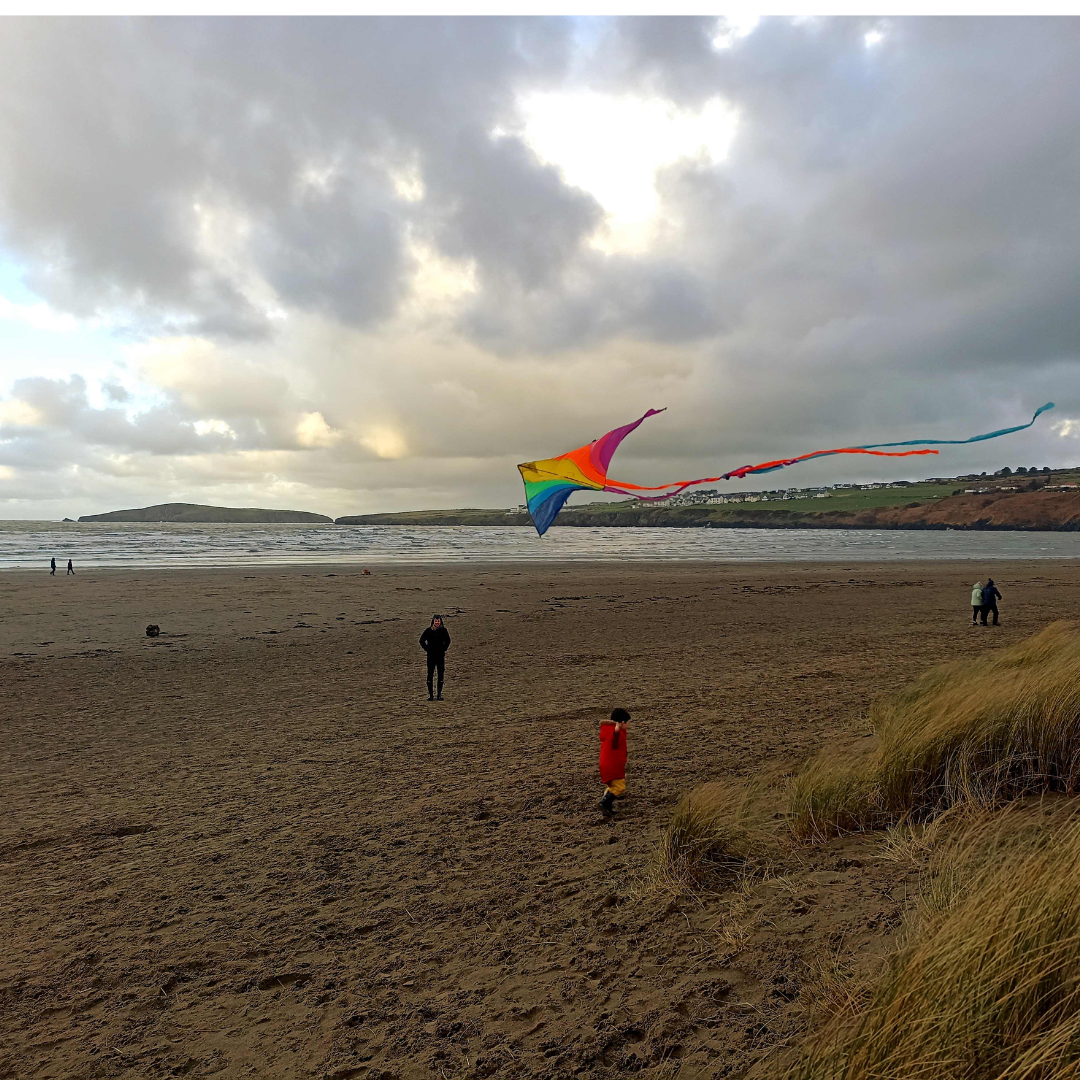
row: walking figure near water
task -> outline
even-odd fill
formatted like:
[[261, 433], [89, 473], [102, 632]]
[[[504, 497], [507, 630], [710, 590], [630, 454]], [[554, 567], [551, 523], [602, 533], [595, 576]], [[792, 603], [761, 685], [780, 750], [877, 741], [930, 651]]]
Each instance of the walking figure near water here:
[[50, 575], [55, 575], [56, 569], [56, 561], [54, 556], [51, 560], [51, 564]]
[[1001, 594], [996, 587], [992, 578], [988, 578], [987, 582], [982, 591], [981, 625], [986, 626], [988, 614], [993, 613], [992, 625], [999, 626], [999, 614], [996, 601], [1001, 598]]
[[67, 565], [67, 575], [70, 575], [74, 576], [75, 572], [73, 568], [73, 564], [71, 559], [69, 559]]
[[421, 646], [427, 654], [427, 678], [428, 700], [435, 700], [433, 689], [433, 677], [437, 671], [437, 700], [442, 700], [445, 664], [445, 654], [451, 643], [450, 635], [444, 626], [440, 615], [435, 614], [432, 618], [430, 626], [423, 632], [419, 640]]
[[976, 582], [973, 586], [971, 595], [972, 617], [972, 626], [977, 625], [979, 616], [982, 610], [983, 596], [983, 587], [981, 582]]

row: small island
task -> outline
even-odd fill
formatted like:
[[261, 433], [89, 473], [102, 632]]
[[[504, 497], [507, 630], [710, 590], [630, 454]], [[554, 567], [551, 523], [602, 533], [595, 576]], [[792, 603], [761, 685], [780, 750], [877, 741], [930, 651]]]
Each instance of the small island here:
[[220, 523], [333, 523], [331, 518], [323, 515], [301, 511], [252, 508], [235, 508], [183, 503], [168, 503], [137, 509], [120, 510], [101, 514], [80, 516], [79, 522]]

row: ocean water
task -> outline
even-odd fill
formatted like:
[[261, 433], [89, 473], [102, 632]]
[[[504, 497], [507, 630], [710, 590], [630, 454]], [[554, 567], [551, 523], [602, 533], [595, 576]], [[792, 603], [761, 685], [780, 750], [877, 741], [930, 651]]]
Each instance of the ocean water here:
[[813, 561], [980, 560], [1080, 557], [1080, 533], [1026, 532], [612, 528], [554, 528], [541, 540], [530, 527], [468, 527], [103, 523], [65, 523], [38, 521], [0, 521], [0, 569], [44, 568], [54, 556], [62, 574], [69, 558], [79, 567], [244, 566], [333, 563], [358, 565], [397, 562], [632, 560]]

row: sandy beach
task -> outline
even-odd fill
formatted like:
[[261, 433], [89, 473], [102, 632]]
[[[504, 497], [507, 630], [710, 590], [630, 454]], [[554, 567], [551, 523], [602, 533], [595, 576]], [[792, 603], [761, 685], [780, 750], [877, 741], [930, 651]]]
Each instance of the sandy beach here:
[[[1000, 628], [970, 628], [969, 588], [988, 571], [977, 563], [478, 565], [291, 568], [0, 574], [0, 1077], [384, 1077], [743, 1076], [802, 1031], [807, 1017], [806, 973], [837, 952], [868, 962], [888, 948], [907, 903], [910, 870], [876, 857], [880, 838], [856, 836], [807, 851], [781, 878], [738, 893], [664, 897], [640, 886], [661, 831], [682, 794], [708, 779], [785, 771], [830, 739], [861, 738], [866, 705], [932, 664], [993, 649], [1076, 612], [1080, 565], [1050, 560], [989, 566], [1004, 595]], [[617, 822], [600, 822], [596, 724], [616, 704], [632, 711], [628, 799]], [[427, 703], [419, 635], [433, 612], [444, 614], [451, 636], [445, 702]]]

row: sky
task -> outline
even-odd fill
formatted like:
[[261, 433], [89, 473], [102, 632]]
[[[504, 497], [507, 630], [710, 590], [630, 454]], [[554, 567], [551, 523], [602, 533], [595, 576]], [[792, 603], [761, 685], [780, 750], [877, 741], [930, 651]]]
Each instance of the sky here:
[[0, 19], [0, 518], [56, 518], [170, 501], [303, 509], [334, 515], [430, 508], [516, 506], [524, 499], [515, 464], [567, 451], [653, 408], [668, 408], [625, 441], [610, 470], [618, 480], [656, 484], [819, 448], [911, 438], [959, 438], [1026, 421], [1047, 400], [1058, 406], [1023, 434], [910, 461], [824, 459], [766, 479], [764, 486], [833, 483], [1080, 464], [1080, 71], [1078, 18], [815, 18], [798, 18]]

